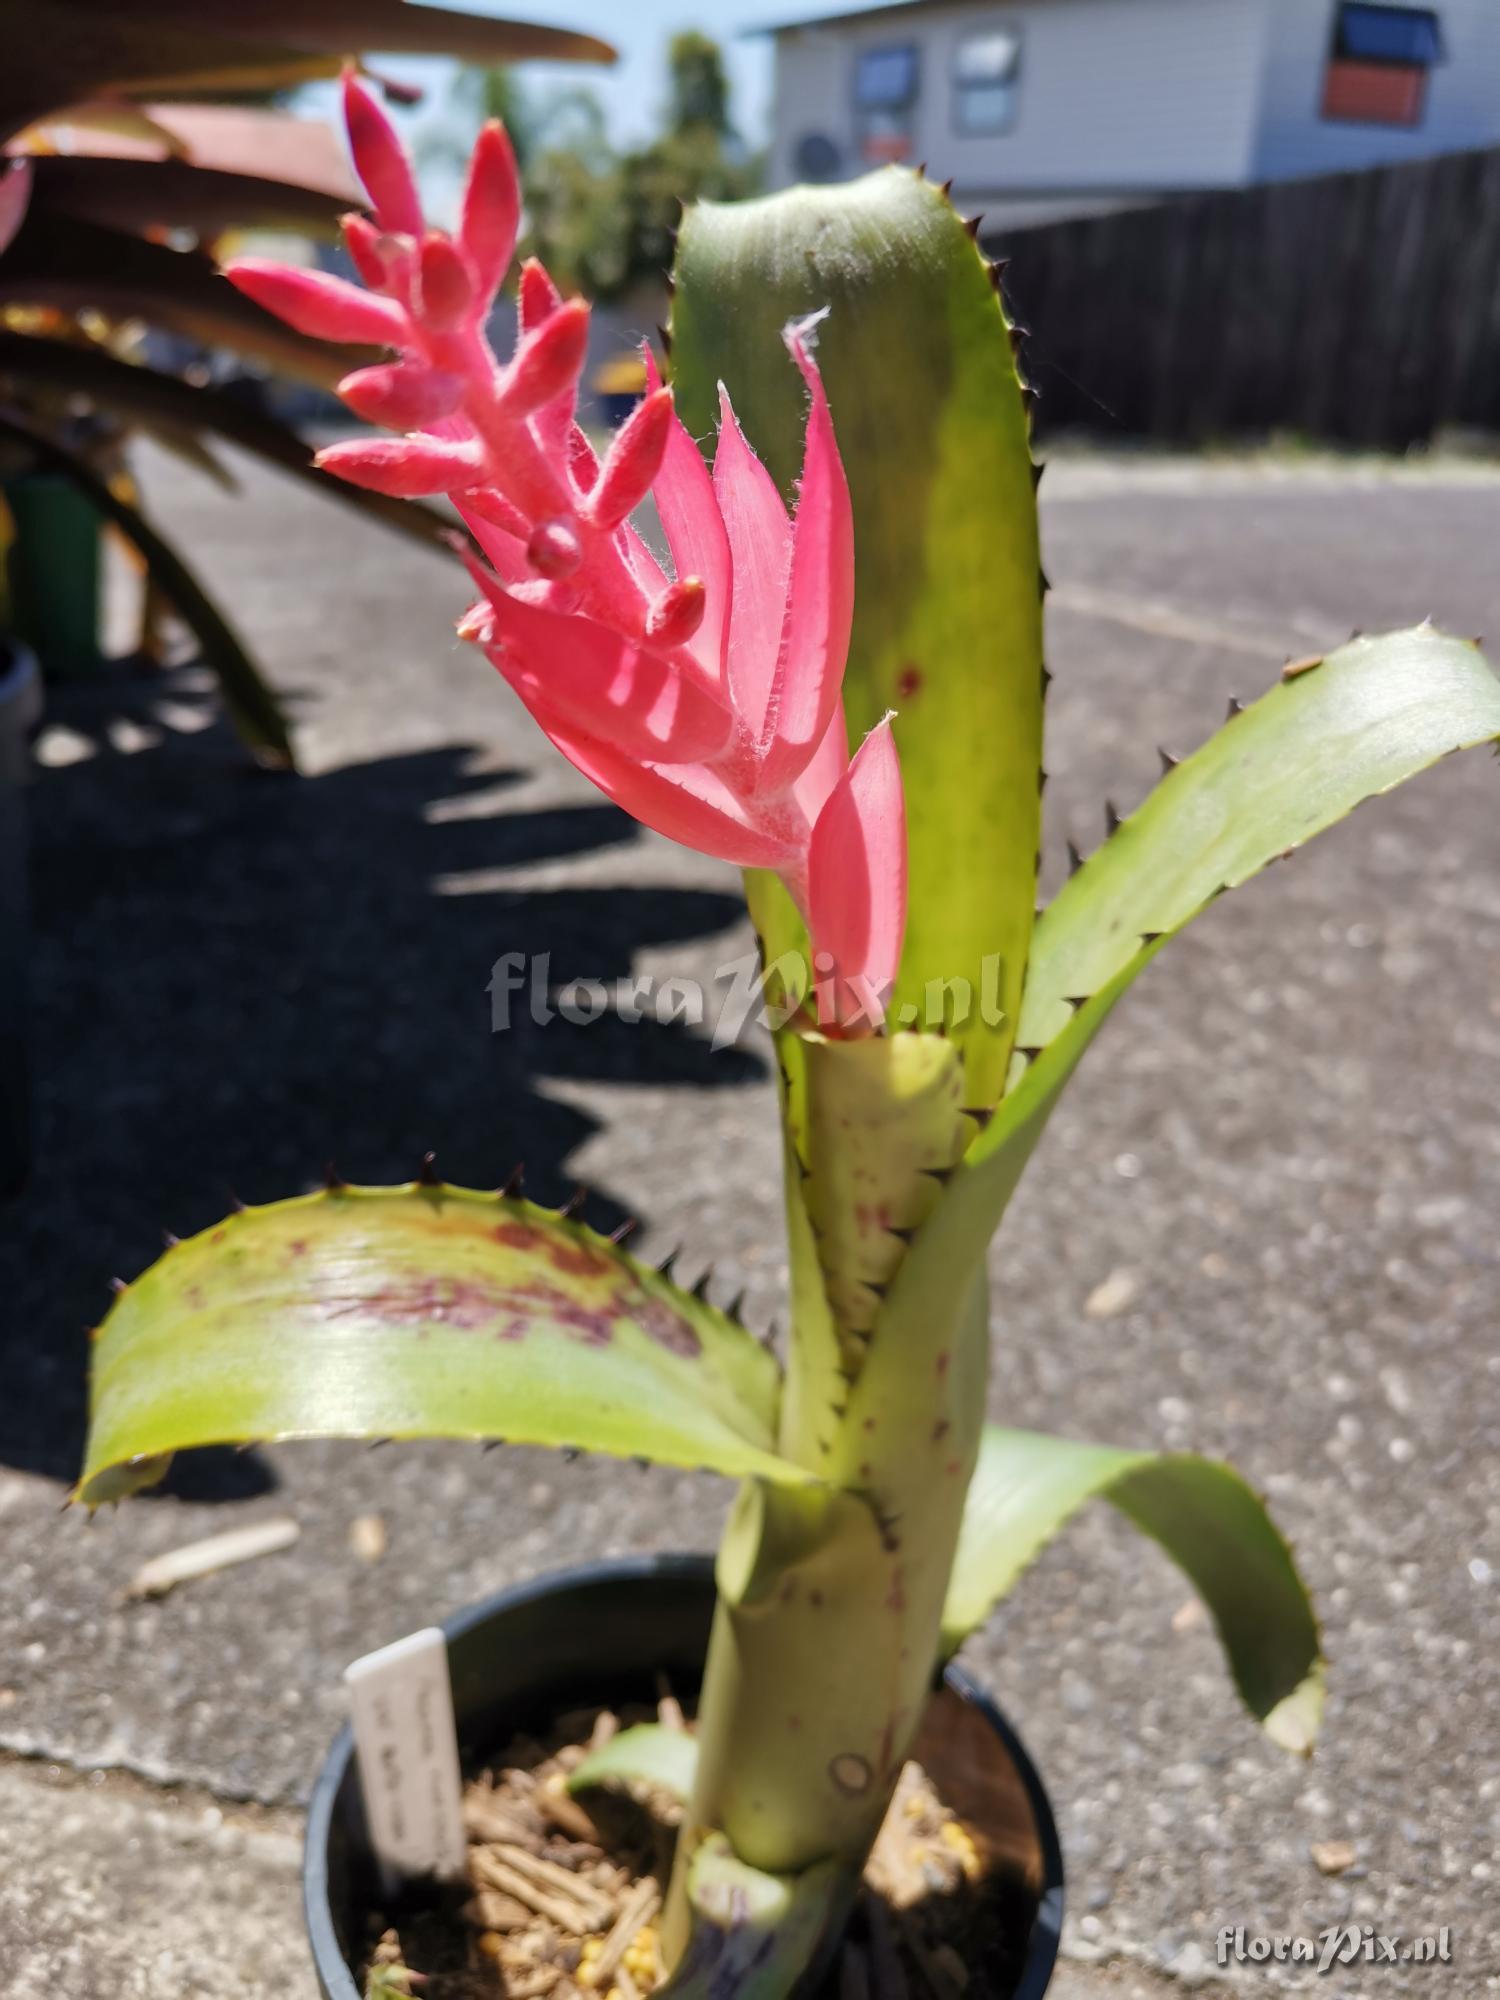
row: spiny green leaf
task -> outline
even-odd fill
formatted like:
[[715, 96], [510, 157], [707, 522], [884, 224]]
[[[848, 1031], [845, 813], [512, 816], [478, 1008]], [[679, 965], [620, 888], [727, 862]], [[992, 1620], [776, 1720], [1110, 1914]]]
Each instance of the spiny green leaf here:
[[1166, 773], [1147, 799], [1065, 884], [1038, 923], [1024, 992], [1020, 1039], [1023, 1046], [1045, 1046], [1071, 1029], [1077, 1005], [1141, 957], [1150, 942], [1179, 930], [1224, 890], [1238, 886], [1341, 819], [1363, 801], [1393, 788], [1453, 751], [1500, 737], [1500, 685], [1475, 643], [1424, 628], [1352, 640], [1312, 668], [1302, 665], [1250, 707], [1232, 716], [1200, 750]]
[[[830, 1466], [853, 1388], [863, 1376], [881, 1309], [911, 1241], [939, 1200], [942, 1188], [976, 1129], [964, 1107], [963, 1059], [950, 1038], [904, 1032], [846, 1042], [787, 1028], [776, 1037], [782, 1080], [787, 1203], [794, 1304], [792, 1336], [796, 1352], [783, 1415], [783, 1450], [823, 1473]], [[932, 1363], [924, 1327], [893, 1336], [907, 1345], [926, 1385]], [[866, 1484], [853, 1468], [869, 1454], [862, 1445], [846, 1472], [852, 1484]]]
[[1237, 1687], [1273, 1741], [1302, 1755], [1311, 1751], [1323, 1707], [1324, 1671], [1316, 1619], [1288, 1548], [1257, 1496], [1230, 1466], [1194, 1456], [1117, 1449], [989, 1426], [972, 1482], [945, 1610], [945, 1638], [950, 1647], [979, 1626], [1038, 1552], [1090, 1497], [1106, 1497], [1140, 1530], [1154, 1539], [1191, 1579], [1214, 1618]]
[[1352, 641], [1312, 668], [1297, 671], [1221, 727], [1204, 747], [1168, 772], [1144, 803], [1067, 882], [1036, 926], [1010, 1087], [991, 1123], [970, 1149], [907, 1263], [913, 1284], [941, 1287], [981, 1256], [1062, 1089], [1119, 997], [1166, 942], [1219, 896], [1344, 817], [1362, 801], [1392, 789], [1454, 751], [1500, 738], [1500, 683], [1475, 644], [1424, 628]]
[[[1042, 708], [1040, 568], [1028, 426], [1002, 311], [987, 268], [946, 195], [909, 170], [892, 168], [845, 186], [794, 189], [762, 201], [689, 208], [678, 237], [671, 360], [679, 410], [695, 437], [713, 437], [717, 382], [725, 381], [746, 434], [789, 497], [800, 468], [806, 394], [779, 337], [786, 320], [829, 306], [816, 346], [852, 495], [856, 544], [856, 617], [844, 692], [852, 745], [892, 708], [908, 803], [910, 907], [906, 948], [894, 999], [897, 1020], [935, 1026], [929, 982], [967, 980], [974, 1005], [967, 1021], [950, 1023], [965, 1055], [969, 1104], [994, 1103], [1013, 1039], [1032, 922], [1039, 824]], [[804, 943], [789, 901], [776, 883], [753, 877], [749, 897], [770, 961]], [[980, 1019], [989, 960], [988, 1010], [999, 1024]]]
[[655, 1724], [642, 1724], [621, 1731], [578, 1765], [568, 1777], [569, 1791], [576, 1793], [598, 1786], [649, 1787], [685, 1804], [692, 1792], [698, 1757], [697, 1739], [684, 1729]]
[[780, 1449], [801, 1463], [814, 1467], [827, 1462], [836, 1413], [846, 1400], [847, 1373], [837, 1325], [828, 1296], [817, 1241], [804, 1192], [806, 1169], [796, 1136], [807, 1131], [808, 1092], [806, 1046], [799, 1034], [785, 1029], [775, 1037], [780, 1091], [784, 1196], [787, 1230], [793, 1363], [788, 1367], [781, 1411]]
[[960, 1053], [946, 1037], [903, 1032], [842, 1042], [809, 1032], [780, 1038], [786, 1065], [800, 1064], [805, 1078], [800, 1105], [790, 1107], [788, 1132], [804, 1172], [800, 1190], [816, 1237], [826, 1289], [849, 1364], [857, 1368], [874, 1325], [881, 1299], [905, 1252], [907, 1241], [929, 1214], [975, 1127], [963, 1114], [964, 1081]]
[[735, 1322], [579, 1223], [522, 1201], [436, 1183], [386, 1189], [343, 1187], [240, 1212], [172, 1249], [121, 1294], [97, 1333], [87, 1459], [78, 1497], [91, 1505], [138, 1481], [132, 1462], [198, 1445], [309, 1436], [488, 1438], [591, 1450], [797, 1484], [810, 1476], [775, 1453], [779, 1376], [773, 1359]]

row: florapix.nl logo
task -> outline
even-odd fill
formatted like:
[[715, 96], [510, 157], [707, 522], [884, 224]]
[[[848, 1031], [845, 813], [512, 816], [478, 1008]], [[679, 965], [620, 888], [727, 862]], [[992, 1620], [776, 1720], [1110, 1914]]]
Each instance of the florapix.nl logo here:
[[1219, 1931], [1216, 1942], [1216, 1961], [1219, 1966], [1250, 1963], [1298, 1963], [1312, 1966], [1319, 1974], [1355, 1964], [1372, 1967], [1387, 1964], [1452, 1963], [1451, 1933], [1447, 1926], [1419, 1936], [1380, 1932], [1374, 1925], [1331, 1925], [1314, 1936], [1251, 1934], [1242, 1926], [1226, 1926]]
[[[505, 1033], [523, 1019], [541, 1027], [559, 1019], [571, 1026], [584, 1026], [607, 1016], [627, 1021], [709, 1028], [712, 1048], [721, 1049], [736, 1043], [751, 1023], [775, 1032], [800, 1013], [815, 1026], [857, 1026], [861, 1015], [871, 1025], [949, 1033], [977, 1020], [992, 1029], [1002, 1024], [1003, 957], [991, 954], [982, 959], [978, 982], [959, 976], [927, 981], [919, 997], [897, 999], [858, 975], [845, 982], [841, 1006], [834, 1006], [834, 961], [825, 953], [786, 952], [767, 964], [753, 950], [716, 968], [710, 978], [627, 976], [611, 980], [577, 977], [555, 984], [550, 954], [512, 951], [495, 959], [488, 985], [492, 1032]], [[857, 1003], [852, 1017], [847, 998]]]

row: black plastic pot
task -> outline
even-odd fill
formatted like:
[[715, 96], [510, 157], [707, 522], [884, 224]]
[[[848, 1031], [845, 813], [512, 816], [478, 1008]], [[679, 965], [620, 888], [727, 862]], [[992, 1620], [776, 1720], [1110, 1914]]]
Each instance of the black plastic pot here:
[[[684, 1695], [697, 1691], [714, 1604], [713, 1564], [706, 1556], [664, 1556], [618, 1561], [548, 1576], [496, 1596], [445, 1622], [454, 1704], [464, 1769], [477, 1768], [519, 1730], [538, 1727], [569, 1707], [655, 1700], [659, 1673]], [[983, 2000], [1040, 2000], [1051, 1978], [1063, 1915], [1062, 1857], [1049, 1802], [1025, 1749], [994, 1705], [963, 1671], [950, 1665], [934, 1698], [919, 1750], [930, 1767], [941, 1757], [940, 1789], [1016, 1888], [1016, 1924], [1029, 1930], [1015, 1981], [1008, 1992], [986, 1992]], [[304, 1861], [304, 1906], [323, 2000], [359, 2000], [360, 1989], [349, 1961], [364, 1935], [364, 1918], [379, 1902], [378, 1880], [369, 1850], [350, 1729], [346, 1725], [333, 1744], [312, 1791]]]
[[28, 911], [25, 790], [31, 766], [30, 739], [41, 717], [42, 688], [35, 658], [18, 640], [0, 632], [0, 1201], [20, 1192], [26, 1178], [29, 1156], [28, 1077], [25, 1008]]

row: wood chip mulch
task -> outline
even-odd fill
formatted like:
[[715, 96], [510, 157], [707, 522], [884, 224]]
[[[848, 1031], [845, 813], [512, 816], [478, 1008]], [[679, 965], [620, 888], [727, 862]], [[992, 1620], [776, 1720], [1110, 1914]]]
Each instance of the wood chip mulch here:
[[[363, 1983], [369, 2000], [644, 2000], [665, 1980], [657, 1926], [681, 1810], [665, 1795], [590, 1793], [587, 1808], [566, 1792], [568, 1773], [625, 1725], [647, 1719], [687, 1728], [677, 1701], [665, 1692], [656, 1713], [600, 1710], [561, 1716], [546, 1742], [522, 1736], [465, 1788], [464, 1814], [468, 1837], [468, 1884], [441, 1905], [371, 1913]], [[978, 1849], [964, 1824], [941, 1802], [920, 1765], [907, 1763], [866, 1871], [864, 1891], [840, 1959], [824, 1991], [831, 2000], [1004, 2000], [1015, 1940], [1013, 1898], [996, 1900]], [[996, 1942], [997, 1922], [1011, 1933]]]

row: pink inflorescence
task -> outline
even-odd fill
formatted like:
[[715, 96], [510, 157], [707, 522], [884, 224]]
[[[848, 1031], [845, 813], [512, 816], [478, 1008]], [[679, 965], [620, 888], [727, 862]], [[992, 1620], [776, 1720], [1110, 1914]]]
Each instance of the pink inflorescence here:
[[[811, 396], [795, 516], [741, 432], [726, 392], [712, 473], [682, 424], [647, 352], [648, 390], [601, 460], [574, 415], [589, 333], [586, 302], [562, 299], [537, 261], [521, 266], [517, 348], [502, 366], [486, 338], [486, 320], [513, 258], [521, 198], [512, 148], [501, 126], [488, 124], [476, 143], [455, 235], [426, 227], [409, 165], [384, 112], [351, 75], [344, 82], [351, 152], [375, 214], [345, 218], [347, 247], [367, 290], [329, 274], [244, 258], [227, 268], [239, 289], [309, 336], [391, 349], [399, 357], [349, 374], [338, 391], [357, 416], [404, 435], [339, 442], [318, 455], [325, 470], [388, 495], [450, 495], [489, 563], [464, 557], [482, 594], [458, 628], [483, 649], [554, 744], [607, 795], [645, 824], [698, 851], [779, 874], [809, 926], [823, 1025], [860, 1033], [879, 1025], [900, 958], [906, 908], [906, 841], [900, 772], [888, 716], [849, 759], [841, 692], [853, 611], [854, 555], [849, 493], [806, 321], [786, 329], [786, 344]], [[652, 494], [673, 561], [669, 576], [628, 518]]]

